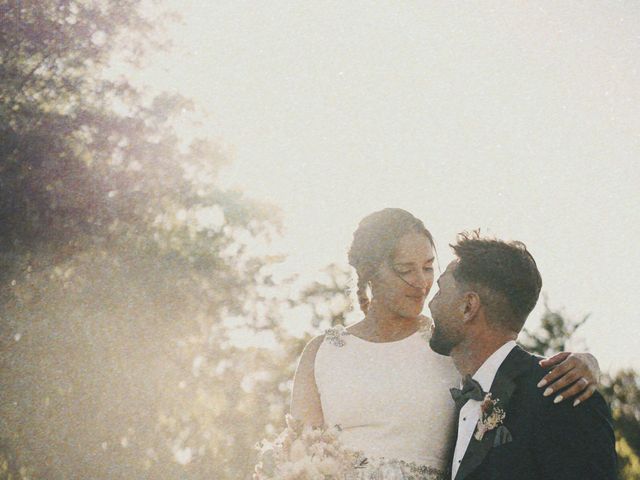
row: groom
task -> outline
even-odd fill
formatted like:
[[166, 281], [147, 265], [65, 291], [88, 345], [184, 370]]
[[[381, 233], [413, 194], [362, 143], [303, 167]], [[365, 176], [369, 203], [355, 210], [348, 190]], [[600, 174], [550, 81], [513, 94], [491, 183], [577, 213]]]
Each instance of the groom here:
[[522, 243], [480, 238], [477, 234], [462, 234], [452, 247], [457, 257], [438, 279], [439, 290], [429, 305], [436, 326], [429, 344], [435, 352], [451, 357], [464, 379], [461, 389], [451, 389], [459, 413], [458, 428], [452, 467], [452, 479], [533, 480], [616, 479], [615, 441], [609, 409], [601, 395], [597, 393], [575, 408], [568, 401], [554, 406], [552, 398], [540, 395], [536, 386], [547, 372], [537, 364], [540, 359], [518, 347], [515, 341], [539, 296], [542, 281], [534, 259]]

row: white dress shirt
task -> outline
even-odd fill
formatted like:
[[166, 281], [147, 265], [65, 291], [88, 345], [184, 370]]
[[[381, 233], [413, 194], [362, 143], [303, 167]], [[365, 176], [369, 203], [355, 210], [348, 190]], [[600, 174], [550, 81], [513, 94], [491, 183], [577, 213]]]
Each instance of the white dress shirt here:
[[[460, 411], [458, 421], [458, 434], [454, 454], [452, 469], [452, 480], [454, 479], [465, 453], [480, 417], [481, 412], [480, 407], [482, 402], [471, 399], [470, 398]], [[489, 357], [485, 361], [472, 378], [477, 381], [485, 392], [489, 391], [499, 368], [510, 352], [516, 345], [516, 341], [509, 341], [502, 346]]]

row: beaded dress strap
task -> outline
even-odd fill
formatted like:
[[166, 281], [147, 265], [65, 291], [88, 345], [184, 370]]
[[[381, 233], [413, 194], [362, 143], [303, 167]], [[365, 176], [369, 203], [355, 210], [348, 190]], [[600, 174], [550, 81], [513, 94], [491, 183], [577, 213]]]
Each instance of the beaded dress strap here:
[[346, 329], [343, 325], [337, 325], [330, 328], [325, 331], [325, 340], [332, 345], [339, 347], [341, 347], [345, 345], [344, 337], [351, 335]]

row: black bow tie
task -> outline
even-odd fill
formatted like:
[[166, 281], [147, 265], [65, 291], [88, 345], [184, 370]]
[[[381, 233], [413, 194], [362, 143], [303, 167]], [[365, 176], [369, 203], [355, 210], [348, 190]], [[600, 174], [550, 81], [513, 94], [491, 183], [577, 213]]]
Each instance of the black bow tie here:
[[469, 375], [466, 375], [463, 380], [463, 384], [462, 389], [452, 388], [450, 390], [451, 395], [456, 404], [457, 409], [460, 410], [470, 398], [478, 401], [482, 401], [486, 395], [480, 384]]

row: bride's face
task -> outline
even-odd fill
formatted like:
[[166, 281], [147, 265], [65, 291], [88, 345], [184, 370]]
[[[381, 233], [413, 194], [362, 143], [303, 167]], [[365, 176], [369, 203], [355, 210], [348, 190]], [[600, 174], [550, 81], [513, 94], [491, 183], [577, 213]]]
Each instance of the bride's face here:
[[418, 233], [408, 233], [401, 237], [389, 261], [383, 263], [372, 281], [372, 301], [387, 310], [404, 318], [414, 318], [420, 315], [424, 306], [424, 302], [433, 284], [434, 278], [434, 257], [433, 248], [426, 235]]

